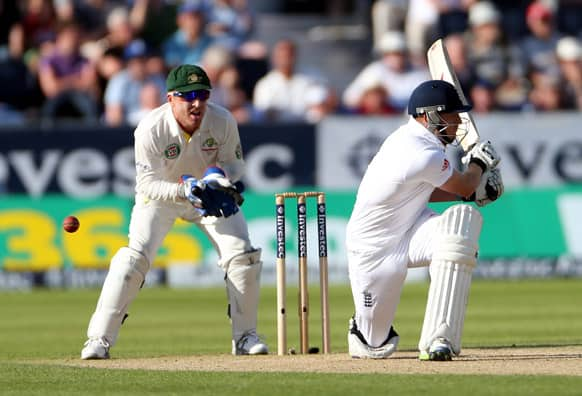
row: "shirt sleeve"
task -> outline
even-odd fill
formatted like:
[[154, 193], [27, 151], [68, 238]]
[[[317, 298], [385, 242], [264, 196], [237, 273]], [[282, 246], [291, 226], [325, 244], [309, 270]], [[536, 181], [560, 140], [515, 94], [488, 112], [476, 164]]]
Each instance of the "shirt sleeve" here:
[[179, 183], [168, 182], [163, 179], [163, 162], [163, 153], [154, 140], [153, 135], [147, 127], [137, 128], [135, 135], [135, 152], [136, 174], [136, 191], [146, 196], [152, 200], [158, 200], [175, 201], [185, 199], [185, 194]]
[[452, 176], [453, 170], [449, 160], [446, 157], [445, 152], [435, 149], [433, 150], [429, 149], [421, 151], [418, 157], [412, 162], [408, 171], [408, 175], [411, 179], [428, 183], [436, 187], [440, 187], [442, 185]]
[[219, 150], [217, 161], [219, 166], [223, 168], [230, 180], [234, 182], [240, 180], [244, 174], [245, 168], [242, 149], [238, 127], [235, 119], [230, 115], [227, 119], [225, 129], [226, 127], [225, 139]]

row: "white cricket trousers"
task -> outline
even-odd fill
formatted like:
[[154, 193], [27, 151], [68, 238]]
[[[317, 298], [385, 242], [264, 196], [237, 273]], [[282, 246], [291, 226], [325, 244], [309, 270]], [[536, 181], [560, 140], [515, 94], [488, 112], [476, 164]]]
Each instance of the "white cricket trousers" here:
[[227, 218], [203, 217], [197, 213], [189, 203], [178, 203], [158, 201], [149, 201], [138, 196], [132, 211], [129, 233], [129, 247], [145, 256], [151, 266], [164, 239], [172, 227], [177, 218], [181, 218], [189, 222], [195, 223], [207, 236], [216, 249], [220, 257], [219, 266], [224, 269], [224, 264], [229, 262], [232, 257], [248, 252], [252, 249], [246, 220], [241, 210]]
[[369, 346], [378, 347], [386, 341], [393, 322], [408, 269], [414, 267], [429, 266], [433, 254], [435, 235], [435, 228], [439, 217], [437, 213], [427, 208], [421, 214], [410, 230], [406, 233], [395, 247], [385, 248], [379, 247], [373, 251], [358, 251], [348, 249], [348, 262], [349, 274], [355, 310], [355, 318], [358, 329], [364, 337]]

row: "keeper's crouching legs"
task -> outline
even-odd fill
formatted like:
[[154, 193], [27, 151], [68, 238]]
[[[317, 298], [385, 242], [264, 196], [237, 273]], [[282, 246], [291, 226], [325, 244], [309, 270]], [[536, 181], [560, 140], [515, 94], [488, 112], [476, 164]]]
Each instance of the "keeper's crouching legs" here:
[[109, 347], [115, 344], [122, 323], [126, 315], [130, 304], [136, 296], [144, 282], [149, 266], [147, 259], [140, 253], [127, 247], [123, 247], [114, 255], [98, 301], [96, 309], [90, 320], [87, 333], [88, 339], [81, 354], [82, 359], [104, 359], [109, 357]]
[[482, 216], [474, 207], [467, 205], [455, 205], [444, 211], [436, 228], [437, 235], [430, 270], [431, 279], [426, 310], [419, 346], [421, 360], [450, 360], [452, 355], [459, 355], [461, 348], [461, 338], [473, 270], [476, 265], [476, 255], [478, 248], [478, 241], [482, 225]]
[[261, 250], [257, 249], [235, 256], [225, 263], [226, 271], [225, 279], [228, 302], [228, 312], [232, 327], [232, 353], [236, 355], [251, 354], [268, 354], [268, 348], [259, 338], [256, 332], [260, 285], [260, 275], [262, 267], [261, 256]]

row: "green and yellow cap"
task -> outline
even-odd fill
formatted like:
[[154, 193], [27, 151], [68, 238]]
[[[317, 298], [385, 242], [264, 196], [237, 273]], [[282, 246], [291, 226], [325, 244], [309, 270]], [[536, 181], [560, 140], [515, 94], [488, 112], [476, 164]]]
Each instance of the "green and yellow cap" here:
[[205, 71], [197, 65], [184, 64], [186, 65], [181, 65], [174, 68], [169, 72], [166, 81], [166, 87], [167, 91], [187, 92], [195, 90], [208, 90], [212, 89], [210, 81]]

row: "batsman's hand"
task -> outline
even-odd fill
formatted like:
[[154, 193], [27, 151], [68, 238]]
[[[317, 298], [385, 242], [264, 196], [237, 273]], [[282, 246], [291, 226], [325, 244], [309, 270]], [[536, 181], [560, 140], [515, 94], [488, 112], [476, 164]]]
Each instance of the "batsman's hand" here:
[[466, 154], [462, 157], [461, 161], [467, 168], [470, 163], [474, 163], [480, 167], [485, 174], [489, 170], [496, 168], [501, 159], [500, 157], [492, 145], [488, 140], [487, 142], [481, 142], [477, 144]]
[[475, 192], [475, 202], [477, 206], [482, 207], [498, 199], [504, 193], [504, 187], [501, 174], [499, 168], [493, 168], [485, 173], [482, 177], [481, 182]]

